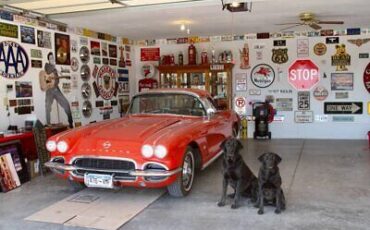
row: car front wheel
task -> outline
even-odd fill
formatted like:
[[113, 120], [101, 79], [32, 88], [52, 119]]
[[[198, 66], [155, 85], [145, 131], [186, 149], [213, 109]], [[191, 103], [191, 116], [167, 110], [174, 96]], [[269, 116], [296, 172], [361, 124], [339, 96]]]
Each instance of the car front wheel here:
[[188, 195], [191, 190], [192, 187], [195, 174], [195, 164], [194, 149], [190, 147], [189, 146], [186, 150], [183, 161], [181, 175], [179, 175], [175, 182], [168, 186], [167, 189], [170, 195], [176, 197], [183, 197], [187, 195]]

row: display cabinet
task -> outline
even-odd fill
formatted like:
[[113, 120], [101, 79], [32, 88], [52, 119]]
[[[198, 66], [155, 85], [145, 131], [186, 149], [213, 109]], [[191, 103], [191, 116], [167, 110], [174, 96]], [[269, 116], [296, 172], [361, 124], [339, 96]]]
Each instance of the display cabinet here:
[[231, 108], [232, 90], [232, 69], [235, 64], [229, 63], [222, 64], [216, 64], [194, 65], [161, 65], [157, 67], [159, 74], [159, 88], [193, 88], [207, 90], [215, 100], [220, 108]]

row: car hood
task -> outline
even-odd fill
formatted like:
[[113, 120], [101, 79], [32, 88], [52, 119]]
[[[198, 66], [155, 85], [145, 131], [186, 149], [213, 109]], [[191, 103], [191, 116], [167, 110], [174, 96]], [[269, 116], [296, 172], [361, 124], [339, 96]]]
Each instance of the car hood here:
[[139, 147], [147, 139], [166, 129], [169, 129], [175, 126], [181, 125], [184, 118], [172, 116], [137, 116], [135, 115], [105, 123], [95, 125], [92, 127], [82, 135], [77, 144], [79, 148], [87, 149], [91, 148], [102, 149], [103, 144], [108, 141], [112, 147], [121, 148], [134, 147]]
[[177, 124], [181, 122], [181, 118], [172, 117], [140, 116], [130, 116], [130, 117], [122, 119], [116, 122], [105, 125], [101, 127], [97, 127], [90, 135], [97, 138], [112, 139], [117, 139], [123, 141], [141, 142], [158, 132], [162, 130]]

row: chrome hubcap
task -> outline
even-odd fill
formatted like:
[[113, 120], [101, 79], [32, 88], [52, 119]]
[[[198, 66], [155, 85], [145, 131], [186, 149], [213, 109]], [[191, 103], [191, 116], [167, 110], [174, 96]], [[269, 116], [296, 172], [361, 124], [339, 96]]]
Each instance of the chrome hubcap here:
[[182, 176], [182, 180], [183, 186], [185, 191], [189, 191], [191, 189], [193, 181], [194, 173], [194, 158], [192, 153], [190, 152], [188, 152], [185, 157], [183, 165]]

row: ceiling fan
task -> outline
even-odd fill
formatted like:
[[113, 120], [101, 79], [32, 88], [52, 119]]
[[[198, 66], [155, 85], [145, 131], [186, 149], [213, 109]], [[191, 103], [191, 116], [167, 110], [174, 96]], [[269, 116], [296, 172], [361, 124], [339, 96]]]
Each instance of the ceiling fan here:
[[316, 19], [316, 15], [310, 12], [304, 12], [300, 14], [299, 15], [300, 22], [290, 23], [274, 24], [277, 25], [293, 25], [283, 29], [282, 30], [292, 29], [291, 28], [303, 25], [306, 25], [314, 29], [314, 30], [318, 30], [322, 28], [319, 24], [344, 24], [344, 22], [342, 21], [323, 21]]
[[128, 5], [122, 2], [123, 1], [115, 0], [108, 0], [113, 4], [117, 4], [127, 7]]

